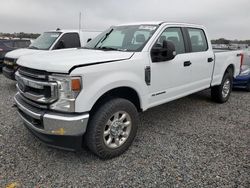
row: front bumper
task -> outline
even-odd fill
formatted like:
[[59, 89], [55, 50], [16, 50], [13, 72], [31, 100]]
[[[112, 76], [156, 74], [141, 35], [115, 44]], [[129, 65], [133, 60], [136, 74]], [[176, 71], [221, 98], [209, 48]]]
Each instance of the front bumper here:
[[16, 70], [14, 68], [12, 69], [8, 68], [10, 67], [4, 66], [2, 70], [4, 76], [12, 80], [15, 80], [15, 74]]
[[20, 93], [17, 93], [14, 98], [19, 114], [27, 128], [38, 138], [45, 143], [51, 146], [63, 149], [70, 150], [80, 150], [82, 146], [82, 139], [83, 135], [86, 131], [88, 121], [89, 117], [89, 114], [67, 114], [52, 112], [47, 110], [43, 110], [34, 107], [30, 105], [23, 101]]

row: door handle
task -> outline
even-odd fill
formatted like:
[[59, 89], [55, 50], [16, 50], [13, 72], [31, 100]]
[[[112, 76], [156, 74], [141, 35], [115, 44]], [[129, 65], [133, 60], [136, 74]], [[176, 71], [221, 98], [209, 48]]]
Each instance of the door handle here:
[[207, 62], [208, 60], [208, 63], [213, 62], [214, 59], [212, 58], [208, 58]]
[[185, 61], [184, 63], [184, 67], [190, 66], [192, 63], [189, 61]]

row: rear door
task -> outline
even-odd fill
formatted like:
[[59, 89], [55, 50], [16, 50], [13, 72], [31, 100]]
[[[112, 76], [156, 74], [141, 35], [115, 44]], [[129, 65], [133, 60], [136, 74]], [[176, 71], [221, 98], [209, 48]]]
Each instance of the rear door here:
[[208, 41], [204, 30], [199, 28], [186, 28], [185, 30], [187, 38], [188, 38], [190, 49], [190, 57], [189, 59], [191, 63], [192, 71], [192, 88], [197, 91], [200, 90], [210, 87], [211, 80], [213, 71], [214, 59], [214, 54], [212, 50], [213, 49], [209, 49]]

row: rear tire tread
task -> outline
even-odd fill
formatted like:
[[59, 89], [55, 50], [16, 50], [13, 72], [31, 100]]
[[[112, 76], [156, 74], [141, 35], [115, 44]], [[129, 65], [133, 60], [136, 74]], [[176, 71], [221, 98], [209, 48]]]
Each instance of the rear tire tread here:
[[[211, 89], [211, 97], [215, 102], [219, 103], [223, 103], [227, 102], [230, 96], [232, 90], [233, 74], [231, 70], [230, 70], [226, 72], [222, 80], [222, 81], [221, 85], [215, 86], [214, 85]], [[222, 92], [223, 87], [224, 83], [228, 78], [230, 81], [231, 86], [230, 87], [230, 91], [226, 98], [223, 97]]]

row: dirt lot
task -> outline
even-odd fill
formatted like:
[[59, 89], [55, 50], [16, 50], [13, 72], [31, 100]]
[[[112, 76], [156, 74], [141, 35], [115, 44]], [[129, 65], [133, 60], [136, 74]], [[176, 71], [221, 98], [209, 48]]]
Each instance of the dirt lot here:
[[0, 188], [12, 183], [22, 187], [193, 187], [250, 187], [250, 102], [250, 93], [243, 91], [234, 91], [229, 102], [221, 105], [214, 103], [210, 100], [210, 90], [204, 91], [150, 110], [141, 115], [141, 125], [134, 143], [126, 153], [115, 159], [105, 161], [101, 160], [86, 150], [76, 153], [50, 148], [38, 141], [26, 130], [12, 105], [15, 92], [15, 83], [6, 79], [0, 73]]

